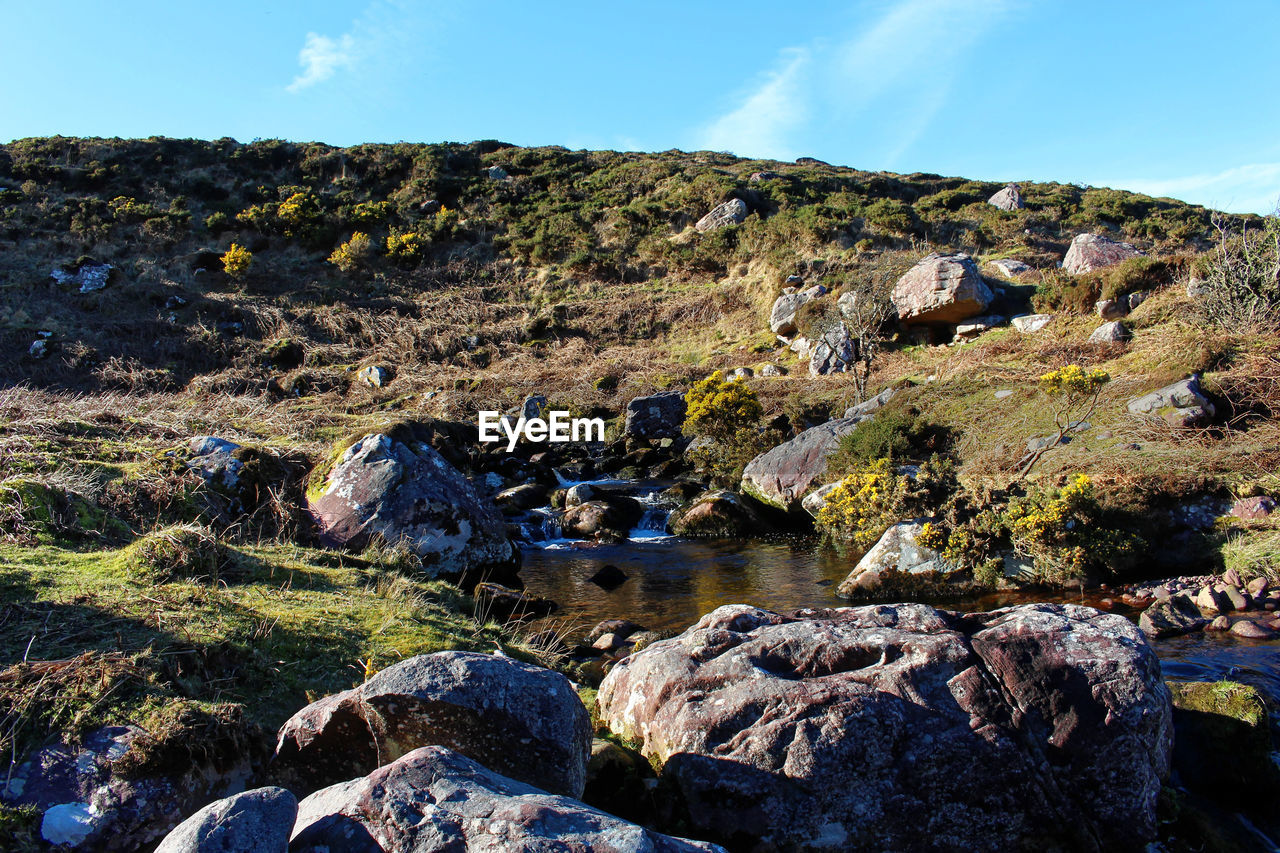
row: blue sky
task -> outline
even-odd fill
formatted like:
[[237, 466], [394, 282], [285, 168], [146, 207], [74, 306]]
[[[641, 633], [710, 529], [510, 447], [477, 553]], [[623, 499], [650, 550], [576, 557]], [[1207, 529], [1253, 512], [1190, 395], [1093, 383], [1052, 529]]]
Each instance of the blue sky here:
[[1278, 0], [1072, 2], [1065, 0], [822, 0], [811, 2], [570, 2], [412, 0], [223, 2], [56, 0], [30, 4], [5, 0], [5, 46], [0, 59], [0, 140], [42, 135], [282, 138], [333, 143], [499, 139], [519, 144], [644, 150], [709, 149], [784, 160], [806, 155], [857, 168], [932, 172], [991, 180], [1057, 180], [1167, 195], [1234, 211], [1269, 212], [1280, 198], [1280, 68], [1273, 55], [1280, 14]]

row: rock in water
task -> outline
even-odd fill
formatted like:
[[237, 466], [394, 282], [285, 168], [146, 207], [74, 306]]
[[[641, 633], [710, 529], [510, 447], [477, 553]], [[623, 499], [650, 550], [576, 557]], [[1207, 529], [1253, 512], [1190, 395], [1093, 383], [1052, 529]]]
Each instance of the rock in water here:
[[742, 849], [865, 850], [1131, 849], [1154, 837], [1157, 798], [1170, 763], [1171, 705], [1155, 654], [1129, 620], [1075, 605], [1029, 605], [976, 614], [960, 614], [909, 604], [805, 611], [786, 616], [742, 605], [719, 607], [679, 637], [654, 643], [615, 665], [598, 692], [600, 716], [615, 733], [641, 742], [643, 753], [661, 767], [661, 786], [672, 793], [665, 803], [692, 831]]
[[647, 396], [634, 398], [628, 404], [625, 417], [624, 434], [629, 437], [642, 438], [678, 438], [682, 436], [681, 428], [686, 412], [686, 404], [683, 392], [677, 391], [667, 391]]
[[954, 324], [983, 313], [994, 299], [994, 295], [983, 281], [971, 258], [967, 254], [945, 255], [933, 253], [924, 258], [898, 280], [891, 296], [901, 322], [910, 325], [935, 324]]
[[1115, 241], [1103, 236], [1091, 234], [1080, 234], [1074, 238], [1064, 258], [1063, 267], [1068, 273], [1077, 274], [1090, 272], [1120, 263], [1125, 260], [1145, 254], [1128, 243]]
[[669, 523], [670, 531], [677, 536], [694, 537], [700, 536], [725, 538], [759, 536], [769, 531], [770, 526], [742, 496], [727, 490], [708, 491], [700, 496], [686, 508], [672, 513]]
[[924, 526], [922, 520], [902, 522], [891, 526], [862, 558], [837, 589], [837, 595], [847, 598], [875, 589], [891, 574], [936, 575], [946, 575], [957, 571], [958, 567], [946, 561], [936, 552], [917, 543], [916, 538]]
[[309, 507], [325, 543], [360, 548], [376, 535], [390, 543], [405, 543], [417, 552], [428, 575], [454, 578], [488, 570], [505, 571], [517, 565], [518, 551], [508, 538], [502, 517], [491, 501], [481, 500], [473, 486], [433, 448], [419, 441], [407, 442], [382, 434], [367, 434], [345, 451], [329, 474], [322, 493], [309, 497]]
[[241, 793], [205, 806], [169, 833], [153, 853], [261, 853], [287, 853], [290, 836], [297, 814], [297, 801], [293, 794], [281, 788], [267, 787]]
[[696, 231], [704, 232], [728, 226], [743, 223], [748, 213], [747, 205], [740, 199], [735, 198], [722, 203], [704, 216], [695, 224]]
[[361, 776], [420, 747], [440, 744], [476, 759], [488, 767], [555, 792], [581, 796], [592, 738], [589, 716], [567, 678], [559, 673], [503, 657], [469, 652], [443, 652], [407, 659], [380, 672], [357, 688], [327, 697], [301, 710], [281, 727], [274, 766], [274, 781], [300, 794]]
[[1002, 210], [1009, 211], [1023, 209], [1025, 205], [1019, 186], [1015, 183], [1010, 183], [987, 200], [989, 204]]
[[301, 802], [290, 850], [294, 853], [355, 853], [390, 851], [409, 853], [461, 853], [465, 851], [501, 851], [505, 853], [548, 853], [555, 850], [579, 853], [687, 853], [721, 851], [716, 845], [669, 837], [624, 821], [564, 796], [558, 796], [490, 771], [473, 760], [441, 747], [427, 747], [412, 752], [363, 778], [341, 783], [312, 794]]
[[1139, 626], [1143, 633], [1150, 637], [1158, 638], [1189, 633], [1203, 628], [1208, 621], [1202, 614], [1200, 610], [1188, 594], [1179, 594], [1155, 602], [1142, 613], [1139, 619]]

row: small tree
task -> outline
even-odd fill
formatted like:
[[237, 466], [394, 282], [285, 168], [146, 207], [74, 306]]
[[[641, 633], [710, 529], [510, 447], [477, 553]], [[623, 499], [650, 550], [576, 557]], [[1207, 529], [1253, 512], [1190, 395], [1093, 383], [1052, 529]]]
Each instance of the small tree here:
[[1213, 324], [1233, 329], [1272, 332], [1280, 327], [1280, 211], [1264, 217], [1259, 227], [1250, 228], [1246, 220], [1236, 226], [1231, 218], [1218, 214], [1212, 220], [1218, 235], [1215, 246], [1199, 264], [1204, 276], [1200, 289], [1206, 320]]
[[233, 243], [221, 257], [224, 270], [231, 278], [238, 279], [243, 277], [253, 262], [252, 252], [239, 244]]
[[851, 291], [842, 296], [838, 303], [845, 327], [853, 343], [854, 358], [848, 369], [855, 382], [857, 402], [862, 403], [866, 398], [867, 386], [874, 363], [884, 339], [883, 331], [891, 316], [897, 313], [890, 299], [872, 293]]
[[1086, 370], [1078, 365], [1068, 365], [1044, 374], [1039, 379], [1041, 388], [1045, 393], [1059, 400], [1054, 417], [1057, 433], [1041, 446], [1024, 457], [1019, 476], [1025, 478], [1044, 454], [1062, 443], [1062, 439], [1079, 430], [1083, 423], [1096, 409], [1101, 389], [1110, 379], [1109, 374], [1099, 369]]

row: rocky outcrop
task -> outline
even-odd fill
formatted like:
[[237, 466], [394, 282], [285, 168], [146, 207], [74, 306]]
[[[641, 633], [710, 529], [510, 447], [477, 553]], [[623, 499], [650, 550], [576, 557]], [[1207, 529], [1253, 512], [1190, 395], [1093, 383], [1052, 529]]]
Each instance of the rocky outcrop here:
[[281, 788], [267, 787], [244, 792], [207, 805], [182, 823], [165, 837], [153, 853], [238, 853], [243, 850], [258, 853], [287, 853], [291, 831], [297, 815], [297, 801], [293, 794]]
[[716, 490], [702, 494], [687, 507], [672, 513], [668, 523], [673, 535], [688, 537], [714, 537], [725, 538], [758, 536], [768, 531], [771, 527], [748, 501], [736, 493], [725, 490]]
[[722, 203], [698, 220], [695, 227], [698, 232], [705, 232], [742, 223], [748, 214], [747, 204], [740, 199], [735, 198]]
[[939, 324], [954, 324], [983, 313], [994, 299], [994, 295], [981, 278], [971, 258], [966, 254], [946, 255], [934, 253], [924, 258], [898, 280], [892, 292], [891, 298], [901, 322], [910, 325]]
[[89, 851], [132, 851], [148, 849], [190, 814], [210, 802], [241, 788], [253, 772], [258, 756], [244, 755], [242, 749], [211, 741], [200, 760], [188, 755], [173, 755], [175, 771], [126, 772], [127, 756], [135, 742], [154, 744], [143, 730], [134, 726], [108, 726], [86, 733], [76, 745], [58, 743], [42, 748], [27, 760], [10, 769], [0, 789], [0, 802], [12, 807], [32, 806], [40, 811], [40, 836], [53, 847]]
[[826, 293], [826, 288], [820, 285], [800, 290], [790, 288], [776, 299], [771, 309], [769, 325], [771, 330], [776, 334], [785, 336], [794, 335], [798, 330], [796, 323], [796, 315], [802, 306]]
[[1202, 426], [1211, 422], [1216, 414], [1215, 406], [1203, 392], [1197, 374], [1129, 402], [1127, 408], [1131, 414], [1142, 417], [1159, 418], [1173, 426], [1182, 428]]
[[987, 203], [1004, 211], [1020, 210], [1026, 207], [1019, 186], [1015, 183], [1009, 183], [1008, 185], [991, 196]]
[[423, 570], [432, 576], [456, 577], [490, 571], [509, 572], [518, 562], [518, 552], [508, 538], [502, 517], [492, 502], [480, 498], [471, 484], [434, 449], [421, 441], [405, 442], [384, 434], [369, 434], [358, 440], [341, 455], [318, 494], [309, 495], [309, 509], [326, 544], [360, 548], [376, 536], [389, 543], [406, 543], [422, 558]]
[[1156, 802], [1170, 762], [1171, 704], [1155, 655], [1134, 626], [1124, 618], [1073, 605], [1030, 605], [965, 616], [915, 604], [798, 612], [790, 617], [737, 604], [715, 610], [677, 638], [654, 643], [616, 664], [598, 692], [600, 716], [615, 733], [642, 743], [642, 751], [660, 770], [663, 805], [695, 833], [745, 849], [813, 850], [1052, 849], [1102, 850], [1139, 848], [1154, 836]]
[[870, 418], [893, 398], [896, 393], [896, 388], [890, 387], [854, 406], [847, 408], [843, 418], [855, 420], [859, 422]]
[[926, 575], [950, 575], [959, 569], [944, 559], [936, 552], [917, 543], [916, 539], [923, 526], [924, 521], [914, 520], [901, 522], [890, 527], [861, 559], [837, 589], [838, 596], [849, 598], [875, 590], [892, 574]]
[[1073, 239], [1064, 258], [1063, 267], [1067, 273], [1078, 274], [1090, 272], [1120, 263], [1134, 257], [1142, 256], [1144, 253], [1127, 243], [1115, 241], [1103, 236], [1091, 234], [1080, 234]]
[[324, 786], [357, 778], [422, 746], [442, 745], [479, 761], [489, 768], [570, 796], [581, 796], [591, 741], [589, 715], [568, 680], [562, 674], [500, 656], [467, 652], [442, 652], [410, 658], [382, 671], [357, 688], [324, 698], [299, 711], [282, 727], [272, 768], [273, 781], [301, 795]]
[[460, 853], [464, 851], [502, 851], [506, 853], [544, 853], [558, 849], [578, 853], [686, 853], [720, 851], [715, 845], [672, 838], [629, 823], [563, 796], [558, 796], [501, 775], [449, 749], [433, 746], [416, 750], [364, 777], [321, 790], [301, 801], [290, 850], [294, 853], [404, 851], [408, 853]]
[[845, 325], [841, 322], [825, 332], [815, 343], [809, 357], [809, 373], [813, 378], [831, 374], [844, 373], [851, 370], [858, 356], [857, 344], [851, 337]]
[[625, 416], [624, 434], [628, 437], [654, 439], [682, 437], [681, 427], [686, 413], [686, 404], [683, 392], [677, 391], [667, 391], [647, 396], [634, 398], [628, 403]]

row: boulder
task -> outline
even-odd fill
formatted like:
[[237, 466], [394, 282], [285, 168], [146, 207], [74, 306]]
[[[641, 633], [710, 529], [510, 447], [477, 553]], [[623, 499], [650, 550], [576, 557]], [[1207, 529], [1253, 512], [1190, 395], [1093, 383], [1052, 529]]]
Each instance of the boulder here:
[[580, 483], [568, 488], [565, 494], [564, 505], [566, 509], [573, 508], [593, 499], [595, 495], [594, 489], [588, 484], [584, 483]]
[[1026, 334], [1038, 332], [1046, 326], [1052, 320], [1054, 315], [1050, 314], [1030, 314], [1026, 315], [1015, 316], [1011, 320], [1011, 324], [1018, 332]]
[[568, 680], [562, 674], [497, 655], [451, 651], [412, 657], [379, 672], [359, 687], [323, 698], [296, 713], [280, 730], [272, 771], [273, 781], [302, 796], [322, 787], [362, 776], [423, 746], [442, 745], [482, 762], [485, 766], [524, 781], [537, 782], [545, 789], [577, 797], [582, 793], [591, 740], [590, 717]]
[[565, 535], [574, 538], [591, 538], [616, 541], [626, 539], [643, 515], [643, 508], [633, 499], [622, 496], [612, 496], [607, 500], [594, 499], [577, 505], [567, 510], [561, 520], [561, 528]]
[[371, 365], [360, 370], [357, 375], [357, 380], [362, 384], [372, 388], [381, 388], [391, 381], [391, 373], [387, 368], [376, 365]]
[[693, 537], [742, 538], [760, 535], [768, 531], [770, 527], [751, 504], [739, 494], [724, 489], [704, 493], [687, 507], [672, 513], [669, 520], [669, 528], [676, 536]]
[[1029, 605], [964, 615], [915, 604], [802, 611], [786, 616], [742, 605], [721, 606], [678, 637], [654, 643], [613, 666], [598, 691], [600, 717], [615, 734], [635, 740], [660, 773], [661, 804], [693, 832], [744, 850], [1137, 849], [1155, 836], [1157, 799], [1168, 770], [1171, 744], [1171, 705], [1155, 654], [1129, 620], [1076, 605]]
[[32, 342], [28, 350], [28, 356], [34, 360], [40, 360], [46, 358], [49, 353], [49, 340], [42, 338]]
[[59, 284], [77, 286], [80, 293], [84, 294], [102, 290], [108, 285], [114, 268], [109, 264], [86, 261], [79, 266], [73, 274], [61, 269], [53, 269], [49, 275]]
[[681, 428], [687, 411], [683, 391], [667, 391], [647, 396], [634, 398], [628, 403], [625, 418], [624, 435], [633, 438], [678, 438], [682, 436]]
[[812, 377], [849, 372], [858, 357], [858, 343], [852, 339], [845, 324], [842, 322], [823, 333], [815, 344], [809, 356], [809, 372]]
[[1208, 621], [1187, 593], [1179, 593], [1162, 600], [1158, 600], [1141, 613], [1139, 620], [1139, 627], [1144, 634], [1153, 638], [1160, 638], [1190, 633], [1202, 629]]
[[825, 473], [828, 458], [838, 447], [840, 439], [854, 429], [861, 420], [857, 418], [839, 418], [804, 431], [794, 438], [752, 459], [744, 468], [741, 491], [768, 505], [787, 511], [797, 510], [805, 493], [818, 477]]
[[242, 790], [260, 756], [246, 754], [243, 749], [224, 746], [222, 739], [210, 739], [209, 749], [196, 758], [191, 755], [158, 756], [166, 769], [126, 772], [122, 761], [137, 739], [149, 737], [136, 726], [109, 726], [87, 732], [76, 745], [57, 743], [43, 748], [9, 770], [0, 786], [0, 802], [9, 807], [33, 807], [40, 812], [40, 835], [51, 847], [99, 851], [133, 851], [149, 849], [187, 816], [212, 801]]
[[1023, 209], [1025, 205], [1019, 186], [1015, 183], [1009, 183], [1008, 185], [991, 196], [988, 200], [989, 204], [1002, 210], [1009, 211]]
[[826, 288], [820, 285], [814, 287], [782, 294], [775, 301], [771, 310], [769, 323], [771, 331], [779, 335], [794, 335], [798, 330], [795, 322], [797, 313], [802, 306], [826, 293]]
[[897, 281], [890, 298], [897, 309], [899, 320], [906, 325], [940, 324], [954, 324], [983, 313], [995, 297], [981, 278], [971, 258], [967, 254], [946, 255], [932, 253], [920, 261]]
[[518, 564], [519, 553], [508, 537], [502, 517], [492, 502], [480, 499], [471, 483], [428, 444], [414, 440], [407, 441], [376, 433], [363, 436], [345, 451], [329, 473], [321, 492], [308, 495], [309, 508], [326, 545], [361, 548], [377, 536], [389, 543], [407, 543], [422, 559], [424, 571], [431, 576], [453, 578], [492, 570], [507, 571]]
[[940, 554], [917, 543], [916, 539], [924, 524], [924, 519], [901, 522], [890, 527], [860, 560], [837, 589], [837, 595], [848, 599], [875, 590], [892, 574], [930, 575], [950, 575], [959, 569], [944, 559]]
[[1235, 636], [1247, 639], [1264, 640], [1271, 640], [1277, 637], [1276, 631], [1257, 622], [1247, 619], [1242, 619], [1231, 624], [1230, 633]]
[[291, 833], [297, 814], [297, 800], [289, 791], [273, 786], [244, 792], [209, 804], [184, 821], [164, 838], [153, 853], [236, 853], [252, 851], [256, 853], [287, 853]]
[[788, 371], [784, 368], [778, 365], [771, 363], [766, 363], [759, 368], [759, 376], [767, 378], [774, 378], [787, 375]]
[[859, 422], [870, 419], [874, 414], [891, 400], [896, 392], [896, 388], [890, 387], [852, 407], [847, 408], [843, 418], [855, 420]]
[[494, 503], [499, 507], [517, 510], [527, 510], [546, 505], [548, 501], [549, 487], [536, 483], [527, 483], [500, 491], [493, 498]]
[[1198, 374], [1128, 402], [1128, 411], [1135, 416], [1161, 418], [1174, 427], [1192, 427], [1205, 425], [1212, 421], [1216, 413], [1214, 405], [1202, 391]]
[[1088, 342], [1097, 344], [1120, 343], [1130, 340], [1131, 335], [1125, 324], [1120, 321], [1113, 321], [1102, 324], [1089, 335]]
[[397, 850], [406, 853], [460, 853], [464, 851], [502, 851], [506, 853], [542, 853], [558, 849], [578, 853], [689, 853], [721, 850], [714, 845], [669, 837], [622, 820], [564, 796], [559, 796], [497, 773], [448, 748], [429, 746], [413, 751], [366, 776], [318, 791], [300, 802], [290, 850], [294, 853], [378, 853]]
[[826, 505], [828, 495], [839, 486], [839, 483], [829, 483], [820, 486], [805, 496], [801, 502], [802, 509], [815, 519]]
[[1095, 303], [1095, 311], [1098, 316], [1107, 321], [1117, 320], [1127, 316], [1129, 312], [1127, 302], [1123, 299], [1111, 299], [1109, 300], [1100, 300]]
[[1073, 239], [1064, 258], [1063, 267], [1070, 274], [1080, 274], [1090, 272], [1117, 264], [1134, 257], [1142, 256], [1144, 253], [1127, 243], [1115, 241], [1103, 236], [1091, 234], [1080, 234]]
[[747, 204], [740, 199], [734, 198], [719, 205], [696, 222], [695, 229], [700, 232], [705, 232], [733, 225], [741, 224], [745, 219], [748, 213]]
[[1007, 258], [988, 262], [988, 266], [995, 268], [998, 272], [1006, 277], [1014, 277], [1031, 270], [1031, 266], [1019, 260]]
[[1258, 520], [1266, 518], [1274, 513], [1277, 505], [1275, 500], [1268, 496], [1255, 496], [1241, 499], [1235, 501], [1229, 513], [1231, 517], [1243, 520]]
[[1005, 322], [1005, 318], [997, 315], [988, 315], [972, 318], [956, 325], [955, 334], [956, 339], [966, 339], [976, 337], [1001, 325]]

